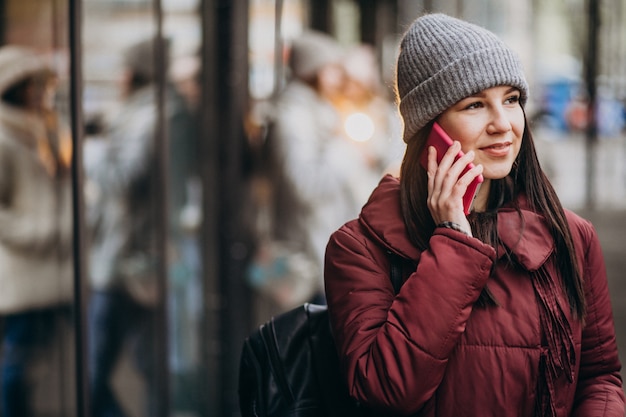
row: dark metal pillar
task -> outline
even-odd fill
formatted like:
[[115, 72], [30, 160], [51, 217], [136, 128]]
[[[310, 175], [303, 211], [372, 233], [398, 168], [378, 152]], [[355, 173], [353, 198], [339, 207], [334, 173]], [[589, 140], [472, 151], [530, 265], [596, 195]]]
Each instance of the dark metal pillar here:
[[[6, 12], [6, 0], [0, 0], [0, 20], [1, 22], [5, 22], [7, 21]], [[6, 35], [5, 33], [6, 29], [6, 25], [1, 25], [0, 28], [0, 44], [4, 44]]]
[[360, 41], [372, 46], [377, 53], [377, 57], [382, 64], [383, 58], [383, 52], [386, 47], [385, 41], [388, 36], [399, 32], [403, 32], [404, 27], [398, 24], [398, 0], [359, 0], [360, 22]]
[[220, 389], [217, 383], [220, 375], [219, 327], [219, 293], [218, 276], [219, 270], [217, 253], [219, 245], [217, 236], [218, 214], [217, 188], [218, 180], [218, 146], [214, 138], [216, 134], [218, 117], [215, 113], [214, 102], [217, 69], [214, 60], [214, 48], [218, 44], [215, 14], [215, 4], [204, 0], [201, 4], [202, 36], [200, 85], [201, 83], [200, 136], [199, 148], [201, 155], [200, 174], [202, 179], [203, 191], [202, 209], [203, 213], [202, 233], [200, 235], [202, 249], [203, 293], [204, 307], [202, 317], [202, 363], [205, 367], [201, 380], [202, 386], [206, 387], [201, 407], [205, 412], [202, 416], [208, 416], [211, 409], [213, 415], [222, 415], [222, 407], [220, 403]]
[[276, 97], [283, 88], [284, 71], [283, 56], [282, 52], [284, 47], [282, 29], [282, 21], [284, 4], [284, 0], [275, 0], [275, 13], [274, 36], [274, 50], [276, 51], [274, 59], [274, 85], [273, 96]]
[[359, 0], [360, 24], [361, 42], [366, 43], [373, 46], [377, 46], [377, 8], [378, 0]]
[[600, 0], [587, 0], [588, 21], [587, 22], [587, 45], [585, 57], [585, 80], [588, 97], [588, 123], [586, 131], [586, 184], [585, 203], [587, 209], [593, 209], [595, 204], [595, 192], [594, 192], [596, 164], [597, 125], [596, 111], [597, 105], [597, 81], [598, 59], [598, 35], [600, 23]]
[[248, 33], [248, 5], [246, 0], [215, 0], [211, 2], [203, 2], [203, 39], [202, 56], [203, 62], [202, 85], [203, 90], [202, 109], [202, 175], [204, 195], [203, 251], [205, 292], [204, 361], [207, 365], [207, 416], [233, 416], [239, 414], [237, 387], [239, 358], [243, 341], [251, 326], [250, 293], [242, 278], [247, 250], [241, 216], [246, 193], [244, 155], [246, 142], [243, 125], [248, 93], [247, 37]]
[[331, 33], [332, 29], [332, 0], [309, 0], [309, 7], [310, 25], [312, 29], [327, 33]]
[[156, 164], [153, 168], [152, 179], [158, 188], [153, 206], [156, 222], [155, 226], [156, 244], [157, 288], [160, 295], [158, 303], [155, 308], [155, 322], [150, 324], [155, 328], [154, 348], [156, 361], [153, 365], [155, 369], [155, 378], [156, 392], [148, 394], [157, 396], [153, 399], [156, 405], [156, 417], [166, 417], [170, 415], [170, 398], [168, 340], [168, 274], [167, 250], [169, 237], [168, 230], [169, 163], [168, 150], [169, 150], [167, 130], [168, 126], [165, 104], [167, 61], [165, 42], [163, 35], [163, 12], [161, 0], [153, 0], [152, 5], [155, 23], [154, 48], [155, 87], [156, 91], [156, 120], [155, 133]]
[[84, 226], [84, 217], [82, 157], [83, 132], [82, 101], [82, 27], [82, 0], [69, 0], [68, 6], [69, 38], [69, 53], [70, 59], [69, 66], [71, 126], [72, 140], [72, 201], [73, 215], [74, 297], [75, 359], [76, 385], [76, 411], [78, 417], [89, 417], [88, 373], [86, 344], [87, 334], [87, 324], [86, 303], [88, 291], [85, 269], [85, 255], [83, 249], [87, 247]]

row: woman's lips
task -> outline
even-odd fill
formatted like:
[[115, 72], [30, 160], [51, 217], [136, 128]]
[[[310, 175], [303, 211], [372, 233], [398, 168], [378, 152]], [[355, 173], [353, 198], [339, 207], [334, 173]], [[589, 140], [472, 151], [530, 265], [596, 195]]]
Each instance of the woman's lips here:
[[480, 148], [481, 151], [490, 156], [495, 157], [500, 157], [507, 156], [511, 147], [511, 142], [506, 142], [504, 143], [497, 143], [486, 147]]

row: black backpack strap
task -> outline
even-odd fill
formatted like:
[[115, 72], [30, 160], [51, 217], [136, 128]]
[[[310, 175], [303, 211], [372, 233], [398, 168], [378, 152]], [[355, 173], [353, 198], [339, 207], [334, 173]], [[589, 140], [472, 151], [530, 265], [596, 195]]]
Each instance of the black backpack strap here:
[[[317, 306], [306, 304], [290, 311], [280, 314], [261, 326], [246, 339], [240, 359], [239, 388], [239, 396], [241, 415], [247, 417], [261, 417], [269, 415], [293, 416], [360, 417], [381, 414], [360, 406], [349, 396], [348, 389], [339, 373], [340, 365], [333, 339], [326, 306]], [[399, 291], [405, 276], [405, 272], [410, 273], [414, 268], [413, 262], [396, 254], [389, 253], [391, 277], [395, 293]]]

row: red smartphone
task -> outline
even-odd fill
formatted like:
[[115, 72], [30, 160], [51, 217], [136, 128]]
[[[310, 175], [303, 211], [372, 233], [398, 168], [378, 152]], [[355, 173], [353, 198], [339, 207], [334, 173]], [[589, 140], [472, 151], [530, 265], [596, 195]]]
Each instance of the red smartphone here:
[[[420, 159], [420, 162], [425, 169], [427, 169], [428, 159], [428, 150], [429, 146], [435, 147], [437, 154], [437, 163], [439, 163], [448, 149], [453, 143], [453, 141], [438, 123], [435, 122], [429, 135], [423, 152]], [[463, 198], [464, 211], [467, 216], [470, 213], [473, 201], [480, 185], [484, 180], [482, 175], [479, 175], [470, 183]], [[461, 174], [461, 176], [475, 166], [470, 162], [465, 168]], [[456, 160], [463, 156], [463, 152], [460, 150], [455, 159]]]

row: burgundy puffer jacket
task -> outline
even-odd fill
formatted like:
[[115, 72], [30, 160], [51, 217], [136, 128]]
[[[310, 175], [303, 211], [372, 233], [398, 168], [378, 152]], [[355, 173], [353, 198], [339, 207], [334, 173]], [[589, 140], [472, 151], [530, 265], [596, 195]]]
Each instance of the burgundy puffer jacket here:
[[[497, 258], [494, 248], [454, 230], [438, 227], [430, 240], [430, 248], [422, 252], [410, 243], [401, 217], [398, 180], [389, 176], [383, 179], [358, 219], [345, 225], [331, 236], [326, 255], [325, 282], [331, 322], [341, 362], [351, 395], [363, 403], [399, 415], [459, 417], [464, 416], [532, 416], [536, 415], [624, 417], [624, 397], [605, 267], [597, 236], [591, 224], [572, 213], [567, 214], [584, 275], [588, 311], [585, 328], [572, 316], [566, 299], [559, 290], [554, 305], [567, 318], [562, 324], [571, 338], [571, 373], [557, 370], [555, 378], [548, 378], [549, 411], [536, 412], [538, 386], [545, 385], [545, 365], [549, 344], [543, 336], [539, 300], [533, 282], [534, 272], [543, 268], [554, 278], [553, 256], [554, 243], [541, 216], [523, 209], [524, 226], [515, 210], [501, 210], [498, 215], [499, 235], [517, 262], [513, 264], [504, 257]], [[417, 268], [408, 278], [397, 296], [390, 284], [390, 252], [417, 263]], [[490, 307], [474, 307], [475, 302], [486, 284], [500, 305]]]

